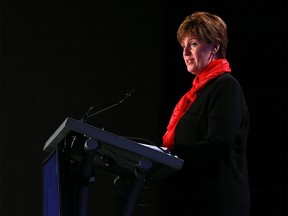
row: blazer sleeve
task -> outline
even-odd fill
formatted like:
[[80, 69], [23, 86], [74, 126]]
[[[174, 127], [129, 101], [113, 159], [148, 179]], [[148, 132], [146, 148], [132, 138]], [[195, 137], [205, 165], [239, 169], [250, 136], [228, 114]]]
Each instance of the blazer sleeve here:
[[210, 97], [208, 105], [208, 131], [207, 136], [202, 140], [202, 144], [207, 144], [220, 146], [223, 151], [230, 151], [234, 144], [239, 133], [241, 129], [241, 124], [243, 120], [245, 115], [246, 105], [243, 94], [242, 89], [239, 84], [234, 78], [230, 77], [224, 77], [215, 83], [215, 87], [213, 91], [211, 91]]
[[[195, 110], [200, 110], [199, 112], [202, 120], [197, 121], [197, 117], [191, 121], [195, 128], [185, 129], [188, 130], [195, 130], [191, 134], [200, 127], [204, 133], [195, 138], [191, 135], [191, 143], [188, 145], [177, 145], [175, 149], [175, 154], [184, 159], [184, 165], [195, 166], [208, 167], [212, 164], [217, 162], [220, 157], [227, 156], [232, 148], [242, 148], [243, 141], [241, 128], [246, 114], [247, 108], [242, 89], [237, 80], [230, 75], [222, 76], [217, 79], [207, 88], [201, 94], [205, 95], [205, 103], [197, 104]], [[198, 113], [194, 113], [194, 117]]]

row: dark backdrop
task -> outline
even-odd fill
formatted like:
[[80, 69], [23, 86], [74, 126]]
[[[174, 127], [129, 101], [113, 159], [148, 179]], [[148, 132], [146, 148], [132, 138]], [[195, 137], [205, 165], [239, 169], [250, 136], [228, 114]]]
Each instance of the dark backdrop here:
[[[189, 89], [193, 78], [186, 70], [182, 58], [181, 49], [176, 40], [176, 32], [179, 25], [186, 16], [194, 11], [205, 10], [220, 15], [228, 25], [229, 42], [227, 56], [234, 74], [242, 85], [251, 113], [251, 130], [247, 152], [248, 156], [252, 201], [251, 216], [266, 216], [286, 215], [287, 177], [287, 134], [286, 124], [287, 110], [287, 4], [284, 0], [266, 2], [254, 0], [226, 2], [206, 1], [154, 1], [140, 0], [98, 1], [92, 4], [74, 1], [42, 1], [37, 2], [8, 0], [1, 2], [1, 126], [0, 164], [1, 168], [0, 183], [0, 216], [9, 216], [21, 214], [35, 216], [42, 215], [42, 163], [47, 154], [42, 151], [44, 143], [66, 117], [80, 119], [91, 105], [104, 105], [120, 99], [130, 90], [136, 88], [135, 94], [124, 103], [91, 119], [89, 123], [123, 136], [134, 136], [148, 139], [159, 145], [174, 106], [180, 96]], [[91, 203], [89, 213], [93, 215], [111, 215], [114, 192], [110, 177], [98, 175], [101, 188], [92, 187]], [[156, 204], [148, 207], [136, 207], [136, 215], [156, 215]], [[157, 189], [148, 195], [157, 201]]]

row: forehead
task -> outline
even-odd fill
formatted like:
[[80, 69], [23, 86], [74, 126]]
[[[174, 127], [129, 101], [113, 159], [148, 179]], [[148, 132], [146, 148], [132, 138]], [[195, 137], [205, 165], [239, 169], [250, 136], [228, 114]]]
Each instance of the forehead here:
[[183, 39], [187, 37], [189, 38], [194, 37], [194, 38], [198, 38], [199, 36], [195, 30], [196, 29], [182, 29], [182, 31], [179, 31], [178, 34], [178, 38], [183, 40]]
[[182, 38], [181, 42], [184, 43], [188, 43], [192, 41], [196, 41], [200, 43], [201, 42], [205, 42], [198, 37], [198, 36], [190, 34], [191, 35], [186, 35], [186, 36]]

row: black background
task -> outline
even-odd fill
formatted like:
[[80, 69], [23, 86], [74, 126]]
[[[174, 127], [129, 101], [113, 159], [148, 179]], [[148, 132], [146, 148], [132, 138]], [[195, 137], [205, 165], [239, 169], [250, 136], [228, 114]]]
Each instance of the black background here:
[[[120, 135], [146, 138], [159, 145], [175, 103], [189, 89], [193, 78], [186, 70], [182, 58], [181, 49], [176, 39], [177, 28], [186, 16], [196, 11], [205, 10], [219, 15], [227, 22], [229, 41], [227, 56], [235, 76], [242, 85], [251, 114], [251, 128], [247, 152], [248, 156], [252, 203], [251, 216], [266, 216], [286, 215], [287, 211], [287, 127], [287, 3], [283, 1], [211, 1], [132, 1], [128, 0], [98, 1], [91, 3], [76, 1], [1, 1], [1, 129], [0, 164], [1, 168], [0, 189], [0, 216], [24, 215], [39, 216], [42, 211], [42, 163], [47, 155], [42, 149], [46, 141], [67, 116], [79, 120], [91, 105], [104, 105], [120, 99], [130, 90], [136, 88], [135, 94], [120, 106], [94, 117], [89, 123]], [[108, 177], [99, 176], [99, 184], [93, 185], [89, 215], [111, 215], [114, 190]], [[137, 207], [134, 215], [154, 215], [156, 206]], [[101, 185], [100, 189], [95, 189], [96, 185]], [[158, 196], [149, 194], [154, 198]]]

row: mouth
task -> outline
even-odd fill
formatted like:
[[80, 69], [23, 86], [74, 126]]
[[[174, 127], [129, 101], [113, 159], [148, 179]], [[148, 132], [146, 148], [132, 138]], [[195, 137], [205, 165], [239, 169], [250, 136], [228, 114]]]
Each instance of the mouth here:
[[187, 59], [186, 62], [187, 65], [192, 64], [194, 61], [194, 59]]

